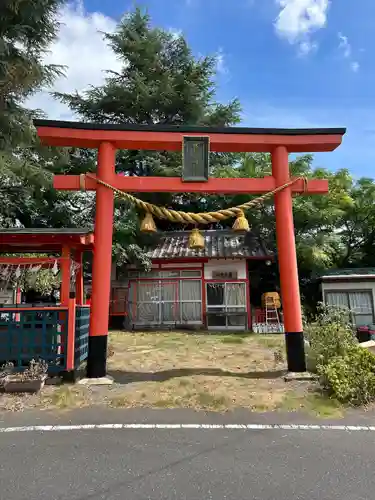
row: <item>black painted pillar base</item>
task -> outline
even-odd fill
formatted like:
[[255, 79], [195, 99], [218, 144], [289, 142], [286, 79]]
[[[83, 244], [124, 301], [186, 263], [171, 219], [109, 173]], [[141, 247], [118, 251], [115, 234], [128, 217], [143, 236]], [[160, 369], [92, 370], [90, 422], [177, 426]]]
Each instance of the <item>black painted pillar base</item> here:
[[291, 372], [301, 373], [306, 371], [306, 363], [305, 352], [304, 339], [303, 332], [286, 332], [285, 335], [286, 347], [287, 361], [288, 371]]
[[63, 371], [61, 375], [64, 383], [75, 383], [77, 380], [77, 374], [76, 370], [73, 370], [69, 371]]
[[89, 336], [88, 348], [87, 369], [87, 378], [99, 378], [107, 376], [106, 370], [107, 352], [107, 347], [108, 335], [103, 335], [101, 336]]

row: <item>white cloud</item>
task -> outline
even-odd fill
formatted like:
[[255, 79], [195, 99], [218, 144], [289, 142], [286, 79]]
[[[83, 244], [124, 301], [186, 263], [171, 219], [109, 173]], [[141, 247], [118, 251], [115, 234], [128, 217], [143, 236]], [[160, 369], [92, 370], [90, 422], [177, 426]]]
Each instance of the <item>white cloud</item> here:
[[348, 37], [342, 34], [343, 33], [338, 33], [339, 43], [338, 49], [342, 54], [343, 58], [349, 60], [350, 64], [350, 67], [353, 72], [358, 72], [360, 67], [359, 62], [353, 59], [352, 55], [353, 53], [352, 47], [350, 43], [349, 42]]
[[275, 0], [277, 4], [281, 9], [275, 21], [275, 29], [277, 34], [281, 37], [289, 41], [289, 43], [297, 45], [301, 54], [307, 54], [313, 49], [317, 48], [317, 44], [310, 40], [312, 34], [317, 31], [324, 28], [327, 23], [327, 15], [329, 4], [329, 0]]
[[300, 56], [305, 56], [317, 49], [317, 43], [309, 41], [310, 40], [306, 40], [302, 42], [301, 41], [298, 48]]
[[[58, 38], [44, 58], [46, 63], [63, 65], [67, 66], [64, 77], [59, 78], [54, 84], [53, 91], [68, 92], [81, 91], [92, 85], [99, 85], [104, 81], [105, 75], [104, 70], [119, 70], [120, 64], [112, 50], [106, 45], [101, 32], [113, 32], [116, 26], [115, 20], [99, 12], [89, 13], [85, 11], [81, 2], [67, 4], [59, 13], [59, 20], [61, 26]], [[72, 119], [73, 115], [67, 106], [52, 98], [49, 94], [50, 88], [33, 96], [26, 104], [31, 108], [44, 110], [49, 119]]]
[[352, 51], [350, 43], [349, 45], [348, 37], [342, 34], [343, 33], [338, 33], [339, 43], [339, 49], [342, 51], [344, 59], [345, 58], [350, 58]]
[[352, 65], [350, 65], [353, 72], [358, 72], [360, 67], [359, 63], [356, 61], [355, 61], [350, 64]]
[[225, 53], [224, 53], [222, 48], [220, 48], [217, 53], [216, 56], [216, 69], [219, 74], [228, 74], [229, 70], [226, 64], [226, 58]]

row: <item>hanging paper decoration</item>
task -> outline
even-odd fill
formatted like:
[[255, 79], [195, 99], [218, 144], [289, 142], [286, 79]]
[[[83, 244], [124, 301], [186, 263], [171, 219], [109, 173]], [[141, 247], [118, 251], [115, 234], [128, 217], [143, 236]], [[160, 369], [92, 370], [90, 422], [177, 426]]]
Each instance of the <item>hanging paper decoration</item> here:
[[18, 280], [20, 278], [21, 274], [21, 270], [20, 266], [18, 266], [15, 272], [15, 276]]
[[30, 268], [30, 272], [35, 273], [39, 271], [42, 267], [41, 265], [37, 265], [35, 266], [31, 266]]
[[58, 274], [59, 270], [57, 260], [56, 261], [55, 259], [54, 264], [52, 268], [52, 273], [56, 276]]

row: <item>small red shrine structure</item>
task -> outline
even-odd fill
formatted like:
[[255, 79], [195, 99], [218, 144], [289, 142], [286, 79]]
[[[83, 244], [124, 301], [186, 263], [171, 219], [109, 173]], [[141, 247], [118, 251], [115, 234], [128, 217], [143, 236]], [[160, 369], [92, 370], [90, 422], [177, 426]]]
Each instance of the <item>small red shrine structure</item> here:
[[[83, 264], [82, 257], [84, 252], [94, 250], [94, 235], [87, 229], [58, 229], [38, 228], [30, 229], [18, 228], [16, 229], [0, 229], [0, 255], [1, 285], [5, 287], [0, 305], [0, 363], [11, 361], [16, 367], [21, 368], [31, 360], [40, 357], [49, 363], [49, 371], [53, 373], [62, 373], [65, 377], [74, 378], [75, 371], [88, 357], [88, 333], [90, 308], [84, 304]], [[37, 270], [42, 267], [53, 269], [54, 265], [61, 275], [60, 301], [55, 304], [35, 303], [20, 303], [19, 292], [14, 302], [14, 292], [6, 277], [10, 269], [13, 276], [16, 269]], [[49, 256], [27, 256], [28, 253], [35, 254], [46, 254]], [[3, 302], [8, 291], [8, 303]]]
[[[11, 229], [1, 229], [0, 236], [0, 250], [1, 254], [32, 253], [54, 253], [60, 255], [56, 257], [36, 257], [18, 256], [10, 257], [0, 255], [0, 265], [26, 265], [41, 264], [45, 266], [52, 266], [55, 262], [60, 265], [62, 284], [61, 282], [60, 300], [61, 304], [68, 305], [70, 292], [74, 290], [78, 306], [84, 304], [83, 270], [82, 263], [82, 256], [84, 251], [92, 251], [94, 246], [94, 234], [88, 230], [73, 228], [51, 229], [47, 228], [17, 229], [13, 228]], [[71, 291], [71, 267], [72, 263], [77, 263], [77, 271], [75, 279], [75, 289]]]
[[[189, 247], [189, 231], [170, 231], [160, 235], [157, 241], [147, 253], [152, 263], [152, 271], [144, 272], [128, 266], [127, 272], [116, 276], [116, 265], [113, 266], [110, 318], [112, 324], [130, 330], [153, 328], [180, 328], [196, 330], [203, 329], [215, 331], [247, 331], [258, 327], [259, 315], [253, 303], [260, 302], [260, 294], [251, 289], [250, 269], [255, 268], [264, 274], [274, 260], [274, 255], [266, 247], [262, 240], [250, 231], [240, 234], [231, 230], [206, 230], [201, 232], [205, 243], [203, 249], [193, 249]], [[271, 331], [281, 331], [276, 324], [271, 324]]]
[[[117, 125], [34, 120], [41, 143], [48, 145], [98, 149], [97, 178], [120, 190], [130, 192], [193, 192], [217, 194], [242, 193], [252, 194], [269, 192], [288, 183], [290, 176], [288, 154], [292, 153], [333, 151], [341, 144], [345, 129], [282, 129], [218, 128], [156, 125], [152, 126]], [[115, 174], [116, 149], [140, 150], [181, 151], [185, 137], [208, 137], [211, 152], [270, 152], [272, 157], [272, 176], [253, 179], [228, 179], [210, 178], [202, 182], [184, 182], [182, 178], [140, 177], [129, 177]], [[62, 190], [77, 190], [84, 189], [96, 191], [95, 244], [92, 286], [92, 304], [87, 372], [88, 377], [102, 377], [106, 375], [106, 360], [111, 283], [112, 245], [114, 205], [114, 191], [90, 178], [71, 175], [57, 175], [54, 179], [54, 188]], [[289, 371], [303, 372], [306, 368], [293, 218], [292, 199], [293, 194], [327, 194], [329, 181], [320, 179], [309, 180], [306, 184], [301, 180], [275, 194], [275, 207], [278, 253], [288, 366]]]

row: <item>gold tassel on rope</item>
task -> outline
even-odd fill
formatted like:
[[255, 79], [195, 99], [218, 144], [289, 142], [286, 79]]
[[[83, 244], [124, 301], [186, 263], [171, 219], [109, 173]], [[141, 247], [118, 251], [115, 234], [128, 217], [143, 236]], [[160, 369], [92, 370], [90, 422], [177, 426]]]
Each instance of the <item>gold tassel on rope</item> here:
[[189, 248], [198, 250], [206, 248], [205, 247], [205, 242], [204, 237], [198, 228], [194, 228], [191, 232], [189, 236]]
[[146, 213], [145, 217], [144, 218], [141, 223], [140, 228], [141, 232], [149, 233], [153, 233], [157, 232], [156, 224], [155, 223], [153, 217], [151, 213]]
[[235, 232], [240, 232], [249, 231], [250, 229], [249, 223], [246, 217], [245, 216], [243, 211], [242, 211], [237, 214], [237, 215], [233, 225], [232, 228]]

